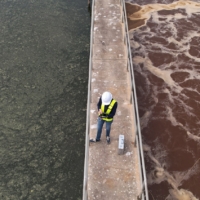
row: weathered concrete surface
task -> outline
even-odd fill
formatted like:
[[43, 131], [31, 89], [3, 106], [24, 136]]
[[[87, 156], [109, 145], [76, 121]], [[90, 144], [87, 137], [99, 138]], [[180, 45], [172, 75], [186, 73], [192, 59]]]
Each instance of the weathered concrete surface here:
[[[111, 143], [107, 146], [105, 132], [104, 128], [102, 132], [101, 142], [95, 143], [91, 143], [89, 149], [89, 160], [88, 183], [88, 200], [130, 200], [137, 199], [139, 178], [138, 156], [136, 148], [134, 147], [135, 133], [134, 114], [132, 104], [130, 104], [130, 95], [131, 90], [129, 77], [129, 73], [127, 70], [127, 56], [126, 47], [124, 44], [124, 39], [123, 26], [121, 14], [121, 6], [118, 0], [101, 0], [96, 2], [94, 13], [95, 22], [94, 23], [93, 54], [92, 61], [93, 64], [91, 90], [92, 96], [91, 95], [90, 120], [90, 138], [95, 138], [97, 130], [97, 101], [104, 91], [110, 91], [115, 99], [118, 101], [118, 108], [111, 130]], [[118, 155], [118, 142], [120, 133], [125, 136], [125, 149], [123, 155]]]
[[125, 59], [126, 53], [124, 46], [124, 45], [125, 44], [121, 43], [116, 45], [109, 44], [111, 45], [101, 44], [94, 44], [93, 47], [94, 48], [93, 51], [93, 59], [99, 59], [103, 60], [112, 59], [116, 60], [117, 59]]

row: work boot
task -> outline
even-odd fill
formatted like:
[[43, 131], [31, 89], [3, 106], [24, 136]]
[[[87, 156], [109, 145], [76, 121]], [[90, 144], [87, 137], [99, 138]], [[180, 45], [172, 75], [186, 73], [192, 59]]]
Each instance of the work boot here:
[[99, 142], [101, 140], [91, 139], [90, 138], [90, 142]]
[[110, 144], [110, 137], [107, 136], [107, 140], [106, 138], [107, 141], [107, 144]]

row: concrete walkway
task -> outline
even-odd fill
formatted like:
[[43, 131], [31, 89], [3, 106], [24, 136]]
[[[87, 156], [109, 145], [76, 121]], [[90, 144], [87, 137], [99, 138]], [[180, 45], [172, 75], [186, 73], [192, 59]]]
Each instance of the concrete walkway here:
[[[118, 109], [112, 125], [111, 134], [111, 142], [108, 146], [106, 142], [105, 129], [103, 129], [101, 140], [101, 142], [95, 143], [90, 143], [89, 150], [88, 189], [88, 200], [136, 200], [139, 190], [140, 180], [137, 149], [134, 146], [135, 135], [134, 116], [132, 104], [130, 104], [130, 92], [131, 92], [129, 76], [129, 72], [127, 72], [127, 56], [126, 47], [124, 43], [124, 36], [122, 18], [122, 10], [119, 0], [95, 0], [94, 21], [94, 30], [93, 53], [92, 60], [93, 64], [91, 89], [92, 97], [92, 101], [90, 111], [90, 138], [95, 138], [97, 130], [97, 101], [104, 91], [110, 91], [115, 99], [118, 101]], [[125, 149], [123, 155], [118, 155], [118, 139], [120, 134], [125, 135]]]

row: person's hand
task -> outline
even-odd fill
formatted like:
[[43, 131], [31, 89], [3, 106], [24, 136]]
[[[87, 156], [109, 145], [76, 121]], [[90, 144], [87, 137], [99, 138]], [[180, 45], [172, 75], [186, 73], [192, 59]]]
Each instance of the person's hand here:
[[99, 108], [98, 115], [101, 115], [102, 114], [102, 110], [100, 109]]

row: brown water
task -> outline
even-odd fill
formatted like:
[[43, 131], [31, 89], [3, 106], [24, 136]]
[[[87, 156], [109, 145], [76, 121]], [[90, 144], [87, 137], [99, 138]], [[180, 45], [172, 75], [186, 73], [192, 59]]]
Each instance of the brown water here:
[[149, 194], [150, 199], [155, 200], [193, 200], [200, 199], [200, 96], [200, 1], [177, 1], [165, 0], [161, 1], [153, 0], [137, 0], [133, 1], [127, 1], [127, 10], [133, 59], [137, 90], [143, 140], [147, 173]]

